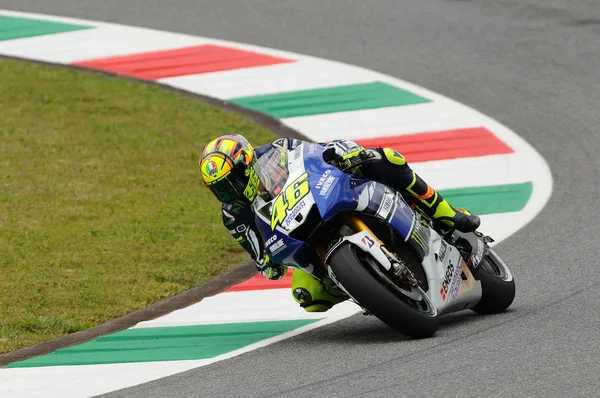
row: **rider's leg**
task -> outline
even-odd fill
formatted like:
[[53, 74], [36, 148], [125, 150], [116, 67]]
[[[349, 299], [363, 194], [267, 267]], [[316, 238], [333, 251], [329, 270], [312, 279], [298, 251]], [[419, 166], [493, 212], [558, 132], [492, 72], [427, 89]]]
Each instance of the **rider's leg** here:
[[424, 181], [411, 169], [403, 156], [392, 148], [369, 148], [370, 152], [376, 155], [373, 162], [362, 165], [361, 170], [364, 176], [370, 179], [381, 182], [392, 187], [402, 193], [405, 198], [410, 199], [426, 214], [435, 220], [464, 232], [473, 232], [480, 226], [480, 218], [466, 210], [453, 207], [435, 190]]
[[308, 312], [323, 312], [328, 310], [334, 305], [347, 299], [348, 297], [338, 290], [330, 287], [324, 284], [309, 274], [298, 269], [294, 269], [292, 279], [292, 294], [295, 300]]

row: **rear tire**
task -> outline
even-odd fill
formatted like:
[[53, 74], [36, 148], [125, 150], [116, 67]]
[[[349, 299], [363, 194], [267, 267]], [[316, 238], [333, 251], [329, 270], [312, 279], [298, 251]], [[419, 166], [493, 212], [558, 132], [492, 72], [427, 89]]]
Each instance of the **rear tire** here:
[[476, 279], [480, 280], [482, 287], [482, 297], [479, 302], [472, 310], [480, 314], [490, 314], [503, 312], [511, 305], [514, 299], [516, 291], [514, 279], [508, 268], [496, 253], [492, 250], [488, 248], [488, 253], [478, 266], [474, 273]]
[[419, 301], [409, 298], [400, 285], [390, 278], [373, 258], [350, 243], [346, 242], [338, 247], [328, 260], [337, 280], [350, 294], [356, 300], [378, 318], [391, 327], [410, 337], [419, 338], [431, 337], [438, 330], [439, 322], [437, 311], [429, 299], [422, 290], [413, 288], [421, 296]]

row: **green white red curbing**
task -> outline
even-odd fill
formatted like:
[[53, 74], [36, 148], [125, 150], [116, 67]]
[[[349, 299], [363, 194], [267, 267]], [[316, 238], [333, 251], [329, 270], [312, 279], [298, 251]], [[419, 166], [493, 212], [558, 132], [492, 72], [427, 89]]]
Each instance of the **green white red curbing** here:
[[[325, 141], [340, 137], [354, 139], [369, 145], [381, 143], [396, 145], [421, 175], [455, 203], [482, 212], [482, 230], [501, 241], [527, 224], [543, 207], [551, 194], [552, 178], [546, 162], [527, 142], [503, 125], [472, 109], [426, 89], [387, 75], [343, 63], [257, 46], [121, 25], [0, 10], [0, 55], [4, 55], [61, 64], [73, 64], [156, 81], [165, 85], [234, 102], [274, 116], [311, 139]], [[0, 396], [91, 396], [131, 386], [236, 356], [355, 314], [360, 310], [353, 303], [342, 303], [326, 313], [307, 314], [294, 303], [289, 292], [290, 278], [275, 282], [258, 277], [196, 304], [151, 321], [141, 322], [133, 328], [45, 356], [13, 364], [0, 370]]]

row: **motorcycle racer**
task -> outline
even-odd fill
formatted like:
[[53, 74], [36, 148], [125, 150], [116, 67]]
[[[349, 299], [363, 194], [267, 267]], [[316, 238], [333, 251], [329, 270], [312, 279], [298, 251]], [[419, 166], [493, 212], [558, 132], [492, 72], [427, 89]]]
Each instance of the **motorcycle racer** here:
[[[255, 148], [241, 135], [223, 135], [209, 142], [203, 150], [199, 160], [199, 164], [202, 181], [222, 204], [223, 223], [233, 237], [251, 256], [262, 275], [270, 279], [279, 280], [287, 273], [287, 267], [273, 262], [265, 252], [265, 243], [255, 223], [252, 205], [260, 190], [260, 180], [255, 169], [257, 160], [273, 148], [285, 151], [294, 149], [304, 141], [290, 138], [280, 138], [268, 144]], [[412, 170], [403, 156], [392, 148], [365, 148], [353, 141], [341, 139], [326, 143], [320, 143], [326, 147], [323, 156], [325, 161], [341, 169], [350, 171], [362, 177], [388, 185], [398, 191], [410, 205], [416, 206], [436, 222], [463, 232], [474, 232], [480, 225], [479, 217], [466, 210], [453, 207], [443, 197]], [[347, 299], [347, 295], [297, 268], [292, 276], [292, 293], [294, 298], [307, 312], [325, 312], [334, 305]], [[358, 160], [369, 160], [364, 162], [355, 162]]]

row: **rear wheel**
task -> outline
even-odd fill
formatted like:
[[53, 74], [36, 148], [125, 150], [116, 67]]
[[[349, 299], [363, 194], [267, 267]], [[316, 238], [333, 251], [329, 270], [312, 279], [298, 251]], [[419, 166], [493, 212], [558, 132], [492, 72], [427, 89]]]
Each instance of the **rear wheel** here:
[[336, 249], [328, 260], [338, 282], [347, 290], [349, 294], [374, 315], [391, 327], [409, 336], [416, 338], [430, 337], [435, 333], [439, 325], [439, 321], [436, 309], [422, 289], [403, 284], [391, 278], [378, 262], [368, 254], [357, 248], [349, 242], [345, 242]]
[[499, 313], [504, 311], [512, 304], [516, 292], [514, 279], [510, 271], [506, 265], [492, 249], [488, 249], [488, 253], [478, 266], [474, 273], [476, 279], [480, 280], [482, 287], [482, 297], [479, 303], [471, 309], [480, 314], [486, 314]]

